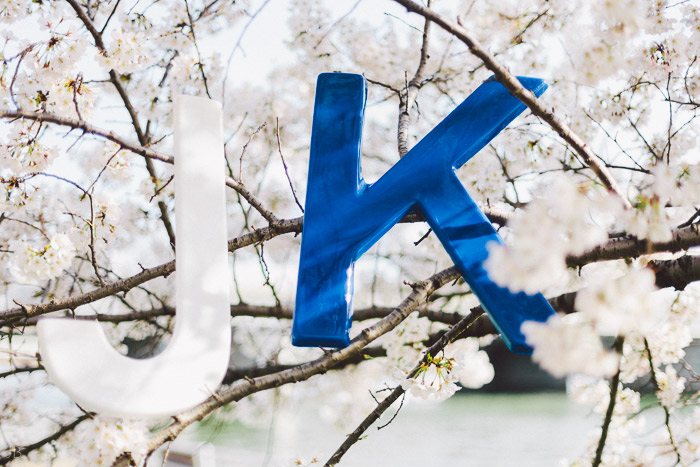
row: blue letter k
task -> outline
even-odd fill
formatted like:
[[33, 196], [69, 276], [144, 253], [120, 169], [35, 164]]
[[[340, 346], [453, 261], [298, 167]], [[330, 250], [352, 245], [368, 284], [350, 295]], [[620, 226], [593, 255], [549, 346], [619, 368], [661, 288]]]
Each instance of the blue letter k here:
[[[293, 344], [299, 346], [345, 347], [349, 344], [349, 329], [351, 324], [354, 262], [414, 207], [421, 212], [477, 297], [511, 351], [523, 353], [532, 352], [519, 328], [525, 320], [546, 321], [554, 312], [541, 294], [513, 293], [490, 280], [482, 265], [488, 254], [486, 244], [491, 241], [503, 242], [491, 224], [468, 194], [454, 172], [473, 156], [526, 108], [499, 83], [492, 80], [486, 81], [373, 185], [366, 184], [360, 174], [361, 137], [366, 93], [365, 80], [361, 75], [330, 73], [320, 75], [317, 84], [310, 152], [310, 161], [298, 283], [292, 335]], [[521, 83], [539, 97], [548, 86], [538, 78], [520, 78]]]

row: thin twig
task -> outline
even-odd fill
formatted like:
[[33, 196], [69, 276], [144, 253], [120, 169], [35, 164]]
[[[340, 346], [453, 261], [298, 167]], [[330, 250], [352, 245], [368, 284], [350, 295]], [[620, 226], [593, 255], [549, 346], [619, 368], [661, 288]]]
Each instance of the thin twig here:
[[304, 210], [298, 198], [289, 174], [287, 165], [284, 158], [281, 146], [280, 130], [279, 123], [279, 119], [280, 118], [276, 117], [276, 133], [278, 149], [285, 173], [287, 179], [293, 195], [293, 197], [297, 205], [303, 214]]
[[105, 22], [102, 28], [98, 34], [103, 35], [109, 23], [116, 11], [121, 1], [122, 0], [116, 0], [115, 4], [109, 15], [105, 21]]
[[229, 74], [229, 70], [235, 53], [241, 46], [241, 42], [248, 29], [255, 19], [265, 7], [269, 4], [270, 0], [265, 0], [261, 5], [250, 17], [248, 21], [243, 28], [228, 58], [223, 80], [222, 85], [222, 106], [226, 109], [226, 86]]
[[195, 33], [194, 22], [191, 15], [188, 1], [184, 0], [184, 1], [189, 22], [190, 30], [192, 37], [193, 44], [194, 44], [198, 59], [198, 66], [202, 77], [205, 90], [207, 96], [211, 99], [211, 96], [209, 92], [208, 84], [206, 75], [204, 71], [204, 67], [202, 62], [202, 58], [196, 38]]
[[414, 246], [417, 246], [424, 240], [429, 236], [432, 231], [431, 227], [420, 239], [415, 242], [414, 241]]
[[89, 201], [90, 213], [89, 227], [90, 229], [90, 241], [88, 246], [90, 251], [90, 260], [95, 274], [98, 280], [100, 286], [104, 286], [105, 284], [104, 280], [101, 275], [96, 261], [96, 251], [95, 247], [96, 231], [95, 219], [94, 210], [94, 205], [92, 193], [86, 192]]
[[68, 425], [63, 426], [52, 434], [34, 443], [21, 447], [19, 446], [11, 447], [5, 451], [11, 451], [11, 454], [0, 458], [0, 465], [6, 465], [14, 461], [18, 458], [38, 449], [45, 445], [53, 442], [57, 440], [65, 434], [71, 431], [81, 423], [92, 416], [91, 414], [86, 414], [81, 416]]
[[107, 169], [114, 158], [121, 152], [123, 148], [120, 147], [120, 148], [109, 157], [106, 163], [105, 163], [100, 171], [86, 191], [91, 192], [93, 188]]
[[78, 118], [81, 122], [83, 119], [79, 109], [79, 106], [77, 98], [78, 90], [82, 86], [83, 82], [83, 78], [81, 73], [79, 73], [76, 78], [72, 83], [73, 93], [72, 100], [73, 98], [74, 107]]
[[38, 366], [14, 368], [16, 369], [5, 371], [7, 372], [0, 373], [0, 379], [3, 378], [14, 375], [26, 373], [32, 373], [32, 372], [44, 370], [44, 368], [40, 365]]
[[17, 78], [20, 68], [21, 63], [27, 54], [33, 50], [34, 46], [32, 43], [22, 51], [18, 55], [18, 62], [16, 66], [15, 70], [8, 89], [10, 97], [15, 108], [19, 108], [19, 107], [14, 96], [14, 92], [13, 88]]
[[395, 420], [402, 408], [405, 400], [405, 391], [404, 391], [401, 397], [401, 401], [399, 406], [394, 414], [388, 422], [384, 424], [377, 427], [377, 431], [387, 427], [388, 426]]
[[353, 12], [361, 2], [363, 0], [357, 0], [353, 6], [344, 14], [332, 24], [324, 34], [317, 42], [311, 49], [317, 49], [319, 45], [323, 42], [333, 29]]
[[[248, 139], [242, 148], [241, 153], [239, 157], [239, 168], [238, 181], [242, 183], [242, 175], [243, 171], [242, 167], [243, 161], [244, 156], [249, 145], [252, 141], [255, 136], [266, 126], [266, 122], [264, 122], [256, 128], [250, 135]], [[230, 172], [231, 178], [234, 178], [231, 170]]]
[[260, 242], [259, 247], [257, 246], [254, 248], [258, 256], [259, 262], [263, 276], [265, 279], [264, 285], [269, 287], [275, 301], [277, 308], [281, 308], [281, 302], [274, 286], [270, 281], [270, 273], [268, 265], [264, 257], [264, 242]]

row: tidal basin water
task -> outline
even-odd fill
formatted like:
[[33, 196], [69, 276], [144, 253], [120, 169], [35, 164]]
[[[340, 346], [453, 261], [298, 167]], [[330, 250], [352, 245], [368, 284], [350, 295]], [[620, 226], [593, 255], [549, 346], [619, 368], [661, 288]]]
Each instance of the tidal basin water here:
[[[599, 423], [599, 418], [568, 400], [564, 393], [538, 393], [534, 394], [460, 394], [440, 404], [419, 403], [415, 401], [406, 404], [391, 425], [381, 430], [371, 427], [366, 438], [358, 442], [345, 456], [339, 466], [350, 467], [476, 466], [481, 467], [520, 466], [557, 466], [562, 458], [573, 460], [584, 452], [593, 428]], [[236, 422], [216, 426], [210, 425], [187, 432], [174, 449], [194, 450], [203, 442], [213, 443], [217, 467], [280, 466], [291, 457], [296, 456], [308, 459], [317, 455], [321, 466], [344, 440], [344, 433], [321, 421], [313, 407], [301, 407], [292, 412], [286, 411], [278, 413], [273, 424], [253, 429]]]

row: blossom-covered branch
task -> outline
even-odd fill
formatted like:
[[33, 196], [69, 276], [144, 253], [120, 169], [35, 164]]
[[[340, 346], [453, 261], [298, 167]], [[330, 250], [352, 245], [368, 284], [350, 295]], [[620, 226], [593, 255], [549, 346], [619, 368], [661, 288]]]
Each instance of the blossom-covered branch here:
[[11, 120], [18, 119], [26, 119], [41, 122], [51, 123], [80, 131], [84, 134], [90, 134], [99, 136], [113, 142], [122, 148], [139, 155], [171, 164], [173, 163], [173, 157], [168, 155], [163, 154], [143, 146], [128, 141], [113, 131], [102, 129], [92, 125], [84, 120], [73, 119], [69, 117], [56, 115], [49, 112], [33, 112], [21, 110], [0, 110], [0, 117]]
[[439, 15], [429, 8], [424, 7], [410, 0], [393, 0], [404, 6], [407, 10], [415, 12], [434, 22], [467, 45], [470, 51], [481, 60], [488, 69], [494, 73], [495, 79], [502, 83], [512, 94], [520, 100], [536, 115], [551, 126], [573, 149], [588, 165], [607, 189], [617, 194], [625, 205], [631, 208], [629, 201], [605, 166], [578, 135], [563, 121], [550, 110], [546, 109], [531, 92], [524, 88], [515, 76], [506, 67], [501, 64], [477, 41], [473, 38], [465, 28]]
[[[404, 385], [399, 385], [391, 391], [363, 421], [358, 426], [353, 432], [348, 435], [346, 439], [325, 464], [327, 467], [331, 467], [339, 463], [344, 454], [355, 444], [372, 424], [378, 420], [381, 416], [405, 391]], [[422, 359], [409, 373], [406, 378], [409, 380], [415, 377], [425, 365], [429, 363], [430, 359], [434, 356], [438, 355], [446, 346], [458, 338], [484, 315], [476, 313], [465, 317], [440, 336], [440, 338], [425, 351]]]
[[[21, 305], [0, 313], [0, 326], [13, 326], [18, 320], [37, 316], [51, 312], [61, 310], [70, 309], [108, 297], [121, 292], [127, 292], [138, 285], [158, 277], [168, 277], [175, 269], [175, 261], [171, 261], [152, 268], [145, 268], [139, 273], [128, 278], [113, 282], [89, 292], [72, 296], [68, 298], [35, 305]], [[285, 220], [234, 239], [230, 240], [228, 246], [230, 252], [254, 244], [265, 241], [284, 233], [299, 232], [301, 227], [301, 222], [297, 219]]]
[[1, 450], [11, 452], [7, 455], [0, 457], [0, 465], [6, 465], [16, 460], [21, 457], [26, 455], [51, 443], [59, 439], [67, 433], [71, 432], [80, 424], [92, 416], [91, 414], [84, 414], [68, 424], [60, 426], [60, 428], [50, 435], [38, 441], [28, 445], [22, 446], [14, 446]]
[[[365, 328], [353, 339], [348, 347], [330, 352], [318, 359], [274, 374], [246, 380], [221, 391], [190, 411], [177, 415], [173, 423], [157, 432], [148, 440], [148, 451], [152, 451], [168, 441], [173, 439], [187, 427], [193, 423], [200, 420], [213, 411], [225, 405], [239, 400], [248, 395], [288, 383], [304, 381], [312, 376], [326, 371], [338, 364], [360, 353], [362, 349], [379, 337], [395, 328], [414, 310], [428, 299], [430, 294], [445, 284], [456, 279], [459, 275], [455, 267], [441, 271], [425, 280], [413, 285], [412, 291], [392, 313], [377, 323]], [[114, 463], [113, 467], [128, 466], [129, 459], [123, 459]]]

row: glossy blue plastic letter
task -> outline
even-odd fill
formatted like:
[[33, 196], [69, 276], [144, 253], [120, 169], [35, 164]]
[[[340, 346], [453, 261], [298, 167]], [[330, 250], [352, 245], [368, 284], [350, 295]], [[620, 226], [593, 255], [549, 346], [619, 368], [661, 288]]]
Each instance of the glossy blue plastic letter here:
[[[482, 265], [487, 256], [486, 244], [491, 241], [502, 242], [492, 225], [480, 210], [457, 178], [455, 171], [473, 156], [526, 108], [497, 81], [486, 81], [373, 185], [365, 184], [360, 172], [361, 138], [367, 85], [361, 75], [328, 73], [318, 76], [310, 152], [310, 161], [297, 292], [292, 334], [293, 345], [301, 346], [346, 347], [349, 343], [349, 331], [352, 317], [353, 263], [412, 208], [420, 210], [512, 351], [522, 353], [532, 352], [519, 328], [527, 320], [546, 321], [554, 312], [542, 295], [515, 294], [491, 281]], [[539, 97], [547, 87], [541, 79], [519, 78], [522, 84]]]

